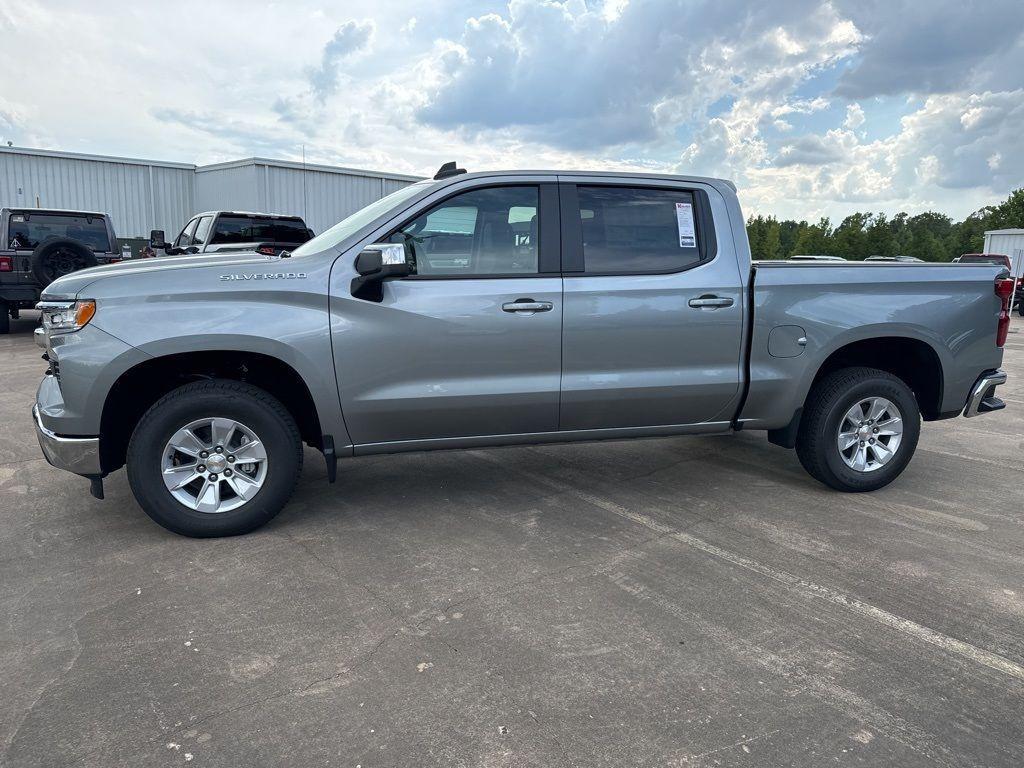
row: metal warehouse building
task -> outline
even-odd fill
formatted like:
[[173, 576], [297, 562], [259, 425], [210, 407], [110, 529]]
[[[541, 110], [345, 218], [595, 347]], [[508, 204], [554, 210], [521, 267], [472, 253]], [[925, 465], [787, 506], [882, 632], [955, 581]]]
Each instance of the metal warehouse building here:
[[151, 229], [162, 229], [172, 238], [194, 213], [207, 210], [245, 210], [302, 216], [317, 234], [356, 210], [419, 179], [412, 176], [260, 158], [252, 158], [207, 166], [0, 146], [0, 207], [42, 207], [93, 210], [111, 214], [119, 238], [147, 238]]

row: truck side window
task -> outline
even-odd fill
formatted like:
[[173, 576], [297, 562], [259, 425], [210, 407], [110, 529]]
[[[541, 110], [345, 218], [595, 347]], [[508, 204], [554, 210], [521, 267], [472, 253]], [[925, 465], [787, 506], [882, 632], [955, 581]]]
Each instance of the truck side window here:
[[205, 244], [213, 221], [213, 216], [205, 216], [200, 218], [193, 236], [192, 237], [192, 245], [201, 245]]
[[190, 246], [192, 243], [192, 235], [198, 222], [198, 218], [192, 220], [187, 224], [173, 244], [174, 248], [182, 248]]
[[696, 223], [697, 216], [694, 196], [691, 192], [672, 189], [639, 188], [616, 186], [580, 186], [578, 188], [585, 270], [586, 274], [627, 274], [676, 272], [695, 265], [701, 261], [697, 238]]
[[539, 194], [537, 186], [508, 186], [472, 190], [445, 200], [407, 224], [389, 238], [391, 242], [404, 243], [417, 276], [433, 276], [538, 274], [538, 216]]

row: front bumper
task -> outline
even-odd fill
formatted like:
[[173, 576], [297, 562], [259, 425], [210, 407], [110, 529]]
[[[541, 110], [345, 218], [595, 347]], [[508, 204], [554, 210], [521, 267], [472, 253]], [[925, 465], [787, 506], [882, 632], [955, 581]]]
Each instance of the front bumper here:
[[88, 477], [97, 477], [102, 474], [100, 464], [99, 437], [62, 437], [44, 427], [39, 412], [38, 406], [34, 405], [32, 411], [38, 441], [44, 456], [52, 466]]
[[992, 370], [981, 375], [972, 388], [965, 408], [963, 413], [964, 417], [972, 417], [980, 414], [1003, 409], [1006, 404], [994, 394], [995, 387], [1004, 384], [1008, 378], [1004, 370]]

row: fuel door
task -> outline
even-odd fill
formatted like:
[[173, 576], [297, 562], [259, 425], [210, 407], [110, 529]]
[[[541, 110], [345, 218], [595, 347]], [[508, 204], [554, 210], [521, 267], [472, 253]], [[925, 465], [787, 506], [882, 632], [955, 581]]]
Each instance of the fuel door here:
[[783, 325], [774, 327], [769, 335], [768, 348], [770, 356], [778, 358], [789, 358], [796, 357], [802, 354], [807, 344], [806, 334], [802, 327], [795, 325]]

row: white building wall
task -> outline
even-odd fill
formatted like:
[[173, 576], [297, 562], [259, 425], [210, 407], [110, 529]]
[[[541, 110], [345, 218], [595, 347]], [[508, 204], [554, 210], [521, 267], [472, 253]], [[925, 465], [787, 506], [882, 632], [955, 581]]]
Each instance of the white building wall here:
[[0, 206], [15, 206], [65, 208], [104, 212], [112, 216], [117, 234], [122, 237], [147, 237], [154, 221], [174, 221], [190, 203], [194, 166], [33, 150], [0, 147]]
[[255, 211], [301, 216], [316, 233], [322, 232], [350, 214], [370, 203], [418, 179], [412, 177], [296, 163], [255, 158], [247, 160], [197, 168], [197, 211], [221, 209]]
[[246, 210], [302, 216], [317, 234], [323, 231], [358, 209], [418, 179], [410, 176], [257, 158], [200, 167], [184, 164], [29, 149], [0, 147], [0, 207], [45, 207], [93, 210], [110, 214], [119, 238], [147, 238], [151, 229], [162, 229], [172, 239], [193, 214], [207, 210]]
[[[257, 185], [256, 170], [254, 165], [244, 165], [224, 164], [224, 167], [217, 165], [197, 168], [195, 176], [196, 192], [192, 214], [210, 210], [261, 211], [261, 202]], [[179, 224], [179, 228], [187, 222], [183, 219]]]
[[303, 216], [308, 226], [318, 233], [324, 231], [352, 213], [384, 196], [384, 179], [335, 173], [268, 166], [262, 166], [267, 175], [267, 187], [268, 193], [267, 210], [293, 213]]
[[988, 253], [1006, 255], [1010, 257], [1014, 276], [1024, 276], [1024, 229], [1014, 229], [1012, 230], [993, 230], [985, 233], [985, 240], [984, 253]]
[[[172, 230], [177, 231], [192, 214], [195, 203], [195, 173], [182, 173], [176, 170], [152, 165], [151, 172], [153, 195], [151, 210], [151, 217], [137, 235], [123, 235], [127, 237], [148, 237], [150, 230], [159, 229], [168, 232]], [[115, 230], [118, 223], [115, 218]]]

